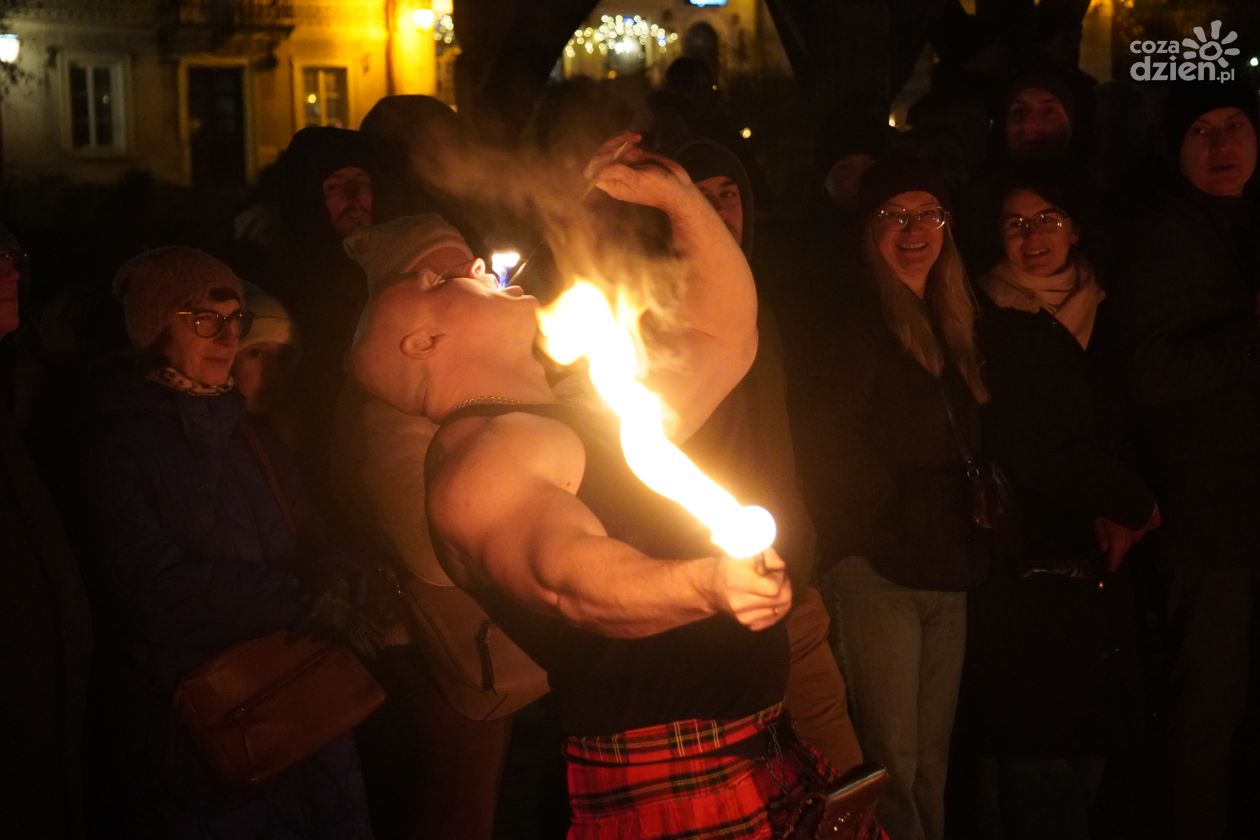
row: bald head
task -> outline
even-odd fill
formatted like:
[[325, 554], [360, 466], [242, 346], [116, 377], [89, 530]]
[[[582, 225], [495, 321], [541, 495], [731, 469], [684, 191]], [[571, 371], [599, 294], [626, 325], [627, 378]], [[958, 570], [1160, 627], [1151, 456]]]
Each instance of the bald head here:
[[363, 389], [408, 414], [423, 414], [427, 380], [427, 361], [437, 341], [437, 331], [426, 305], [433, 276], [425, 272], [418, 278], [397, 281], [370, 299], [363, 312], [350, 352], [348, 367], [352, 376]]

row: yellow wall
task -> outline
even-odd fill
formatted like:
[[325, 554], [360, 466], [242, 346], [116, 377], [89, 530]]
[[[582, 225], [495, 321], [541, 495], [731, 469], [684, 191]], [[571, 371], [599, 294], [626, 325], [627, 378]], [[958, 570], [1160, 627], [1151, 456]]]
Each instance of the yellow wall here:
[[[385, 18], [386, 0], [295, 0], [295, 28], [274, 50], [275, 65], [264, 66], [265, 42], [240, 35], [212, 50], [160, 56], [154, 34], [151, 3], [128, 0], [101, 0], [96, 9], [66, 0], [47, 0], [48, 9], [10, 16], [7, 27], [23, 39], [19, 65], [26, 78], [0, 102], [6, 175], [16, 179], [63, 177], [77, 181], [113, 181], [129, 169], [146, 168], [161, 180], [182, 184], [190, 181], [189, 132], [186, 102], [187, 67], [198, 64], [227, 64], [244, 68], [248, 176], [273, 161], [303, 122], [300, 95], [304, 66], [345, 67], [347, 83], [347, 126], [355, 129], [376, 101], [390, 92], [390, 52], [394, 61], [394, 93], [432, 93], [436, 86], [432, 31], [416, 29], [410, 11], [429, 6], [429, 0], [398, 0], [401, 17], [392, 51]], [[129, 78], [121, 107], [126, 116], [128, 143], [123, 151], [91, 154], [69, 148], [65, 63], [73, 57], [90, 56], [123, 63]]]

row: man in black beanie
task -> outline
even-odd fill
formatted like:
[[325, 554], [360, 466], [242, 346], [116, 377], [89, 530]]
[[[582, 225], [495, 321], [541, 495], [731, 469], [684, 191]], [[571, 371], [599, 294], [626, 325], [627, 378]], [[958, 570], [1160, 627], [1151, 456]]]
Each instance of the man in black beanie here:
[[1256, 97], [1245, 85], [1179, 82], [1170, 93], [1165, 107], [1165, 131], [1180, 177], [1163, 199], [1123, 220], [1113, 256], [1109, 295], [1131, 368], [1152, 479], [1165, 520], [1156, 542], [1167, 591], [1167, 619], [1171, 636], [1167, 757], [1170, 788], [1169, 835], [1210, 839], [1226, 837], [1230, 752], [1245, 710], [1255, 573], [1260, 565], [1260, 370], [1260, 332], [1256, 318], [1259, 231], [1255, 203], [1242, 196], [1256, 166]]

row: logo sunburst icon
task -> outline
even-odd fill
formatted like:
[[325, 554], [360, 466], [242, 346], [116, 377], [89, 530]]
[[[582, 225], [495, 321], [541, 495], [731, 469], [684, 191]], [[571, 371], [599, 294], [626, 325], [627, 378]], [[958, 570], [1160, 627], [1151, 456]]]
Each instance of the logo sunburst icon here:
[[1210, 25], [1210, 39], [1205, 33], [1203, 27], [1196, 26], [1193, 31], [1197, 39], [1187, 37], [1183, 39], [1182, 44], [1185, 48], [1183, 59], [1196, 59], [1215, 62], [1222, 68], [1227, 68], [1229, 63], [1225, 56], [1237, 56], [1241, 51], [1236, 47], [1226, 47], [1238, 38], [1236, 31], [1231, 31], [1223, 37], [1221, 36], [1222, 20], [1213, 20]]

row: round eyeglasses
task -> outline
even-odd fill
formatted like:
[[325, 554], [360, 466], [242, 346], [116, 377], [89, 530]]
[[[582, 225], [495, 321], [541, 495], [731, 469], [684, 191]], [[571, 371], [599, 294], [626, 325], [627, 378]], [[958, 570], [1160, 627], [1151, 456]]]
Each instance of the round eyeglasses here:
[[913, 223], [917, 223], [932, 229], [939, 229], [945, 225], [950, 214], [944, 207], [936, 206], [915, 211], [911, 211], [901, 208], [882, 208], [875, 215], [875, 222], [885, 228], [894, 228], [905, 229]]
[[186, 310], [175, 313], [188, 319], [196, 335], [202, 338], [211, 339], [218, 338], [229, 324], [233, 335], [238, 338], [243, 338], [248, 335], [254, 321], [254, 313], [239, 309], [227, 316], [211, 310]]
[[1065, 220], [1069, 217], [1059, 211], [1043, 211], [1030, 218], [1016, 215], [1006, 217], [1003, 221], [1003, 231], [1008, 236], [1021, 236], [1030, 233], [1051, 233], [1062, 228]]

